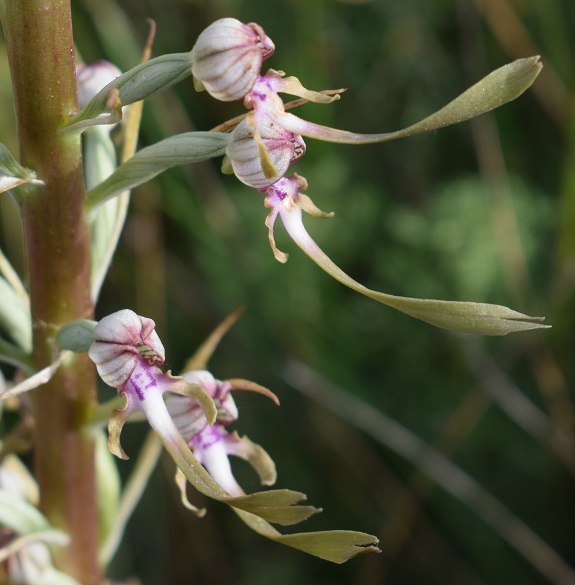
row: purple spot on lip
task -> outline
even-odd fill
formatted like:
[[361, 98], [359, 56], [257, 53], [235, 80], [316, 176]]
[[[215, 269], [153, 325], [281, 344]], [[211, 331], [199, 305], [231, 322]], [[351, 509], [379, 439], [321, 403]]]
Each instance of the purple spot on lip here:
[[137, 383], [137, 377], [135, 378], [130, 378], [127, 385], [128, 386], [137, 394], [138, 398], [142, 401], [145, 399], [143, 390], [140, 387]]
[[197, 447], [204, 450], [208, 448], [221, 441], [222, 439], [221, 433], [215, 428], [209, 427], [194, 437], [193, 441]]
[[131, 377], [128, 382], [129, 388], [135, 392], [142, 402], [145, 398], [145, 391], [151, 388], [154, 388], [158, 386], [158, 382], [150, 371], [145, 370], [139, 372]]

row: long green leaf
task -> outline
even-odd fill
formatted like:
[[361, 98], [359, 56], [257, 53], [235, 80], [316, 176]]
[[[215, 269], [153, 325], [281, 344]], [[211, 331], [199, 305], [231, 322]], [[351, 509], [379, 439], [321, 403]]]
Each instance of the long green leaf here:
[[23, 299], [5, 279], [0, 276], [0, 318], [0, 325], [10, 336], [25, 352], [30, 353], [32, 348], [32, 334], [30, 308], [27, 300]]
[[177, 53], [163, 55], [138, 65], [118, 77], [102, 89], [90, 102], [86, 107], [68, 121], [64, 129], [81, 129], [91, 125], [97, 124], [116, 123], [121, 117], [121, 107], [137, 102], [159, 91], [167, 88], [191, 75], [191, 60], [190, 53]]
[[114, 196], [124, 191], [135, 187], [150, 180], [165, 170], [175, 166], [200, 162], [223, 155], [230, 136], [226, 133], [212, 132], [190, 132], [173, 136], [137, 152], [134, 156], [118, 167], [113, 174], [99, 185], [88, 192], [88, 204], [92, 209]]

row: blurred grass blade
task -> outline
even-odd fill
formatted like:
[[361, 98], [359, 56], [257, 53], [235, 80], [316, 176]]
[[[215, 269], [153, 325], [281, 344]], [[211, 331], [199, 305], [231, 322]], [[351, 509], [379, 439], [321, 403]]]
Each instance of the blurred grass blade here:
[[244, 312], [246, 307], [241, 306], [220, 323], [217, 327], [186, 362], [182, 371], [183, 373], [192, 371], [205, 369], [215, 350], [223, 337]]
[[25, 373], [30, 375], [34, 373], [34, 370], [32, 364], [31, 355], [15, 345], [0, 337], [0, 362], [6, 363], [24, 371]]
[[142, 446], [133, 470], [122, 492], [118, 508], [112, 525], [106, 535], [105, 539], [100, 548], [99, 557], [102, 566], [107, 566], [112, 559], [120, 544], [129, 518], [140, 500], [159, 459], [162, 451], [162, 445], [153, 431], [149, 432]]
[[287, 363], [283, 376], [284, 381], [294, 389], [314, 400], [323, 408], [327, 409], [410, 462], [419, 470], [452, 495], [470, 508], [542, 574], [556, 585], [572, 585], [575, 581], [575, 571], [544, 541], [525, 524], [470, 476], [438, 451], [427, 444], [412, 432], [384, 414], [325, 379], [303, 363], [292, 359]]
[[53, 363], [37, 372], [23, 381], [13, 386], [1, 394], [0, 395], [0, 400], [5, 400], [26, 392], [33, 390], [47, 383], [53, 376], [65, 358], [71, 355], [69, 351], [63, 351]]
[[25, 534], [48, 531], [52, 529], [50, 523], [36, 507], [19, 496], [0, 488], [0, 526], [7, 528], [19, 534]]

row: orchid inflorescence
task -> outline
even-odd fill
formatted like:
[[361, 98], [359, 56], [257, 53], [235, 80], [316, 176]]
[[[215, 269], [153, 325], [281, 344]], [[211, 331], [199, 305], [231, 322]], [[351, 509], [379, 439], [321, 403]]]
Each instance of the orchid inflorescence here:
[[[142, 413], [177, 465], [176, 481], [181, 492], [183, 505], [200, 516], [206, 513], [189, 502], [186, 492], [186, 482], [191, 483], [202, 494], [231, 506], [243, 521], [262, 536], [334, 562], [341, 563], [360, 553], [378, 552], [376, 536], [352, 531], [330, 531], [283, 535], [273, 528], [269, 522], [285, 525], [296, 524], [321, 511], [313, 506], [298, 504], [307, 498], [302, 493], [284, 489], [279, 489], [247, 495], [234, 478], [228, 458], [232, 455], [246, 460], [256, 471], [262, 485], [273, 485], [276, 480], [276, 465], [263, 448], [235, 432], [230, 433], [225, 429], [238, 419], [239, 413], [230, 391], [242, 390], [260, 393], [279, 405], [277, 397], [268, 389], [254, 382], [242, 379], [218, 380], [206, 369], [207, 362], [221, 337], [238, 316], [239, 310], [225, 321], [187, 363], [185, 373], [179, 377], [159, 369], [165, 360], [164, 348], [155, 330], [155, 322], [125, 309], [108, 316], [97, 323], [73, 323], [63, 328], [59, 337], [61, 345], [76, 351], [84, 351], [90, 338], [88, 353], [104, 383], [116, 388], [125, 401], [124, 407], [115, 410], [108, 423], [110, 452], [122, 459], [128, 458], [120, 444], [120, 436], [125, 423], [137, 411]], [[72, 341], [79, 330], [81, 343]]]
[[[291, 112], [293, 106], [308, 102], [330, 104], [341, 97], [342, 89], [317, 92], [304, 88], [297, 78], [273, 68], [262, 74], [262, 63], [273, 54], [275, 46], [259, 25], [253, 23], [246, 25], [230, 17], [215, 22], [202, 32], [190, 54], [174, 55], [168, 66], [163, 56], [120, 76], [103, 88], [85, 108], [69, 122], [68, 131], [80, 131], [91, 125], [116, 122], [121, 116], [121, 106], [143, 97], [144, 76], [146, 72], [160, 77], [159, 68], [164, 65], [165, 84], [169, 85], [185, 75], [184, 62], [193, 74], [196, 88], [205, 90], [217, 99], [225, 101], [243, 100], [247, 113], [208, 132], [194, 132], [177, 135], [140, 150], [100, 183], [88, 191], [88, 202], [96, 214], [102, 203], [176, 165], [197, 162], [224, 155], [222, 170], [234, 173], [243, 183], [264, 194], [264, 204], [272, 210], [266, 221], [273, 253], [281, 263], [289, 257], [276, 247], [273, 235], [275, 219], [279, 216], [294, 242], [326, 272], [353, 290], [414, 317], [453, 331], [486, 335], [504, 335], [511, 332], [545, 328], [541, 317], [532, 317], [500, 305], [410, 298], [373, 291], [358, 283], [343, 271], [318, 247], [303, 225], [302, 210], [320, 218], [331, 218], [333, 213], [323, 213], [302, 191], [307, 188], [307, 181], [297, 174], [286, 176], [290, 166], [305, 155], [306, 147], [303, 137], [344, 144], [364, 144], [385, 142], [439, 129], [485, 113], [518, 97], [533, 83], [542, 66], [538, 57], [519, 59], [494, 71], [435, 113], [404, 129], [388, 133], [362, 134], [327, 127], [304, 120]], [[300, 99], [285, 105], [279, 94], [290, 94]], [[148, 92], [156, 91], [160, 83], [156, 80]]]
[[[304, 192], [309, 185], [304, 177], [287, 172], [307, 152], [304, 137], [345, 144], [378, 143], [431, 131], [472, 118], [515, 99], [533, 83], [541, 68], [538, 57], [520, 59], [493, 72], [442, 109], [401, 131], [375, 134], [360, 134], [327, 127], [303, 120], [290, 111], [304, 101], [327, 105], [339, 99], [343, 90], [312, 91], [305, 88], [298, 79], [274, 68], [262, 73], [263, 62], [274, 54], [275, 45], [260, 25], [225, 17], [206, 28], [191, 51], [147, 60], [124, 74], [105, 62], [76, 68], [81, 111], [69, 120], [62, 132], [84, 133], [85, 176], [88, 207], [87, 219], [92, 229], [92, 300], [96, 302], [123, 224], [130, 190], [170, 167], [224, 156], [223, 169], [260, 194], [269, 213], [265, 221], [272, 251], [281, 263], [289, 257], [275, 245], [274, 230], [278, 216], [293, 241], [327, 273], [357, 292], [414, 317], [453, 331], [491, 335], [543, 328], [542, 318], [528, 316], [500, 305], [408, 298], [373, 291], [352, 279], [323, 252], [304, 228], [303, 211], [320, 219], [334, 216], [320, 210]], [[176, 477], [184, 506], [201, 516], [204, 512], [188, 501], [187, 482], [206, 496], [229, 505], [245, 523], [262, 536], [334, 562], [343, 562], [358, 554], [378, 551], [376, 537], [360, 532], [340, 531], [282, 534], [269, 524], [294, 525], [320, 511], [304, 504], [305, 494], [285, 489], [274, 489], [246, 495], [232, 473], [229, 456], [234, 455], [248, 461], [266, 487], [276, 483], [275, 463], [262, 447], [228, 429], [240, 415], [231, 392], [245, 390], [261, 394], [280, 404], [269, 389], [244, 379], [217, 380], [206, 365], [219, 340], [238, 315], [228, 318], [189, 361], [181, 377], [162, 370], [166, 354], [152, 320], [125, 308], [97, 321], [78, 321], [62, 326], [57, 334], [58, 350], [52, 365], [35, 372], [31, 365], [31, 315], [25, 290], [4, 263], [0, 287], [10, 302], [0, 309], [0, 318], [16, 345], [2, 349], [4, 360], [32, 375], [2, 392], [2, 398], [13, 397], [46, 383], [72, 352], [87, 352], [104, 382], [117, 390], [125, 404], [116, 406], [108, 424], [110, 452], [120, 458], [128, 458], [119, 442], [123, 427], [134, 414], [142, 413], [178, 467]], [[195, 87], [224, 102], [242, 100], [247, 112], [212, 131], [192, 132], [174, 136], [135, 152], [124, 151], [119, 165], [108, 125], [121, 122], [128, 106], [193, 74]], [[0, 144], [0, 191], [43, 182], [34, 172], [19, 165], [5, 147]], [[39, 519], [33, 530], [48, 531], [48, 537], [61, 537]], [[14, 540], [26, 533], [24, 528], [15, 527], [9, 537]], [[286, 105], [279, 94], [293, 95], [299, 99]], [[137, 122], [126, 131], [137, 135]]]
[[[289, 94], [314, 103], [328, 104], [340, 98], [341, 90], [318, 92], [305, 89], [296, 77], [286, 77], [284, 72], [271, 69], [264, 74], [254, 72], [273, 51], [273, 44], [260, 28], [255, 39], [247, 29], [251, 27], [229, 18], [215, 22], [201, 34], [192, 52], [192, 71], [195, 77], [213, 97], [226, 101], [242, 99], [249, 112], [232, 132], [225, 152], [233, 171], [241, 181], [265, 194], [264, 205], [272, 209], [266, 221], [273, 253], [278, 261], [286, 263], [288, 256], [276, 247], [273, 233], [275, 220], [279, 216], [293, 241], [324, 270], [345, 285], [382, 303], [441, 327], [457, 331], [494, 335], [542, 327], [540, 318], [533, 318], [501, 306], [475, 303], [458, 303], [397, 297], [367, 289], [339, 269], [318, 246], [305, 229], [302, 219], [302, 210], [318, 218], [330, 218], [334, 214], [321, 212], [301, 190], [307, 189], [307, 181], [296, 174], [286, 177], [289, 166], [302, 157], [306, 150], [303, 136], [331, 142], [353, 144], [377, 143], [432, 130], [470, 118], [516, 97], [528, 87], [541, 68], [537, 58], [522, 60], [498, 70], [437, 113], [402, 131], [377, 134], [359, 134], [331, 128], [308, 122], [289, 112], [279, 94]], [[219, 40], [230, 30], [235, 30], [239, 38], [244, 32], [243, 42], [221, 53]], [[240, 54], [242, 63], [252, 55], [250, 75], [243, 77], [241, 68], [234, 65]], [[501, 81], [509, 83], [509, 88], [501, 89]], [[217, 66], [208, 67], [212, 60], [217, 62]], [[246, 49], [246, 44], [251, 47], [250, 53]]]

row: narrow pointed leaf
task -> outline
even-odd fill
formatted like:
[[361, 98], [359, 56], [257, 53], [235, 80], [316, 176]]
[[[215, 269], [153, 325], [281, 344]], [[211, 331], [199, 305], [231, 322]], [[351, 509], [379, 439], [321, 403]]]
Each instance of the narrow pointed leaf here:
[[237, 310], [224, 319], [201, 345], [196, 351], [193, 356], [186, 361], [183, 371], [184, 373], [196, 370], [201, 370], [206, 369], [208, 363], [215, 350], [223, 337], [242, 314], [245, 310], [245, 306], [240, 306]]
[[[118, 224], [122, 224], [125, 216], [124, 211], [127, 205], [127, 197], [118, 197], [104, 205], [100, 206], [91, 223], [92, 240], [91, 245], [91, 285], [92, 299], [96, 301], [118, 240]], [[96, 186], [111, 175], [118, 166], [115, 146], [110, 134], [110, 128], [95, 126], [85, 132], [83, 138], [83, 152], [85, 185], [88, 190]]]
[[19, 497], [5, 490], [0, 488], [0, 526], [8, 528], [20, 534], [28, 534], [33, 532], [48, 531], [51, 527], [48, 521], [35, 506]]
[[31, 355], [15, 345], [0, 337], [0, 362], [6, 363], [23, 370], [27, 373], [32, 374], [34, 371], [32, 363]]
[[30, 352], [32, 348], [32, 331], [30, 309], [27, 299], [23, 299], [18, 293], [4, 278], [0, 276], [0, 325], [17, 344], [26, 352]]
[[6, 191], [26, 183], [32, 182], [42, 184], [42, 182], [36, 179], [35, 173], [19, 164], [4, 144], [0, 143], [0, 192]]
[[53, 376], [61, 364], [63, 360], [71, 354], [64, 350], [55, 361], [50, 365], [37, 372], [28, 378], [0, 394], [0, 400], [5, 400], [26, 392], [33, 390], [47, 383]]
[[438, 111], [419, 122], [399, 131], [376, 134], [361, 134], [339, 130], [307, 122], [287, 112], [281, 119], [281, 123], [284, 128], [294, 133], [330, 142], [354, 144], [375, 143], [384, 142], [432, 131], [464, 121], [490, 111], [515, 99], [530, 87], [538, 75], [542, 67], [537, 56], [517, 60], [494, 71]]
[[[102, 285], [108, 271], [122, 231], [127, 215], [131, 192], [127, 191], [120, 194], [105, 205], [101, 206], [94, 218], [92, 229], [92, 246], [91, 297], [95, 305], [98, 299]], [[140, 101], [131, 105], [124, 121], [123, 128], [124, 138], [120, 156], [121, 163], [133, 156], [136, 151], [144, 102]], [[96, 186], [108, 177], [117, 168], [118, 162], [115, 155], [115, 148], [109, 149], [111, 140], [105, 139], [98, 150], [98, 155], [104, 155], [104, 164], [99, 167], [100, 172], [93, 183], [87, 183], [86, 188], [89, 189]], [[150, 60], [153, 39], [155, 34], [155, 24], [151, 26], [148, 40], [144, 49], [141, 64]], [[106, 173], [106, 162], [113, 164]], [[87, 134], [95, 134], [93, 128]], [[107, 131], [108, 139], [111, 132]]]
[[[191, 75], [191, 58], [189, 52], [163, 55], [140, 64], [118, 77], [102, 89], [90, 102], [86, 107], [70, 120], [66, 126], [67, 129], [79, 129], [91, 125], [90, 121], [96, 121], [96, 123], [107, 123], [120, 121], [115, 116], [112, 120], [105, 118], [98, 121], [99, 116], [111, 113], [111, 95], [117, 94], [117, 98], [120, 108], [148, 97], [160, 90], [165, 89]], [[121, 117], [121, 109], [117, 112]]]
[[177, 135], [140, 150], [134, 156], [118, 167], [114, 173], [99, 185], [88, 192], [88, 205], [93, 208], [114, 196], [148, 181], [167, 169], [175, 166], [200, 162], [223, 155], [230, 136], [224, 133], [210, 132], [191, 132]]

